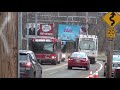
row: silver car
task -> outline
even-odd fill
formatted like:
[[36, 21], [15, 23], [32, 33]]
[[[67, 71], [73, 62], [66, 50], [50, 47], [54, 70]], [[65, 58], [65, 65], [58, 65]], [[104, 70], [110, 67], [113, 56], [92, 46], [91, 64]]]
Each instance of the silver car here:
[[[112, 68], [112, 76], [113, 76], [116, 68], [120, 67], [120, 55], [113, 55]], [[107, 61], [104, 65], [104, 76], [106, 76], [106, 71]]]

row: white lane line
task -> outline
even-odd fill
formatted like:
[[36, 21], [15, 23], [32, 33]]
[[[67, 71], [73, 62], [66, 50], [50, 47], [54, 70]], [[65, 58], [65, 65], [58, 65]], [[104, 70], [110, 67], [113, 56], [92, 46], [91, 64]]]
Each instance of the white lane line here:
[[49, 74], [53, 74], [63, 71], [64, 69], [63, 70], [59, 70], [54, 72], [49, 73]]
[[50, 74], [54, 74], [60, 71], [58, 71], [49, 73]]
[[[99, 72], [103, 67], [103, 66], [100, 62], [95, 62], [101, 65], [100, 66], [100, 67], [97, 71]], [[96, 73], [94, 72], [92, 75], [94, 75]], [[89, 78], [89, 76], [85, 77], [88, 78]]]
[[64, 64], [62, 65], [51, 68], [45, 69], [42, 71], [47, 71], [59, 68], [64, 66], [68, 64]]

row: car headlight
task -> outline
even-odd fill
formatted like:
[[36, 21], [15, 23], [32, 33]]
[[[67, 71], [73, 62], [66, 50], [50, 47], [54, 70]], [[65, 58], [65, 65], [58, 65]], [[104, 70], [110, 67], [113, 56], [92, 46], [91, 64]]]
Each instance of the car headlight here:
[[55, 59], [57, 57], [53, 56], [52, 55], [52, 59]]

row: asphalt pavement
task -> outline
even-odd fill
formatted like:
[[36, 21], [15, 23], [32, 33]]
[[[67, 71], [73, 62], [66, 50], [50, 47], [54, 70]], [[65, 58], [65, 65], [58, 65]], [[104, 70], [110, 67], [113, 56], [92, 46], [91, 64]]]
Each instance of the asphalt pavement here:
[[60, 63], [62, 64], [53, 65], [49, 64], [45, 65], [42, 65], [43, 69], [43, 78], [88, 78], [88, 77], [90, 73], [90, 71], [91, 69], [94, 77], [96, 70], [97, 69], [98, 70], [98, 74], [99, 78], [104, 78], [103, 73], [104, 71], [103, 66], [104, 62], [102, 60], [98, 59], [96, 63], [97, 64], [91, 64], [90, 66], [90, 70], [86, 71], [88, 70], [84, 69], [85, 68], [79, 68], [75, 67], [71, 69], [73, 70], [68, 70], [67, 67], [67, 60], [63, 62]]

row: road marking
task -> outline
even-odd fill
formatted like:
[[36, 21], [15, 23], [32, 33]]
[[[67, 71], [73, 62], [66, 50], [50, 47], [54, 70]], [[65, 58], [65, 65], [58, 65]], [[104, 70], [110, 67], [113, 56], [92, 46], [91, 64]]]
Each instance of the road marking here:
[[68, 64], [64, 64], [62, 65], [51, 68], [47, 69], [42, 70], [44, 71], [47, 71], [59, 68], [67, 65]]
[[[100, 66], [99, 70], [96, 70], [99, 72], [103, 67], [103, 65], [99, 62], [95, 62], [101, 65]], [[95, 71], [94, 73], [91, 75], [95, 75]], [[89, 76], [85, 77], [88, 78], [89, 78]]]
[[59, 70], [54, 72], [48, 73], [51, 74], [55, 74], [55, 73], [63, 71], [64, 69], [63, 70]]

